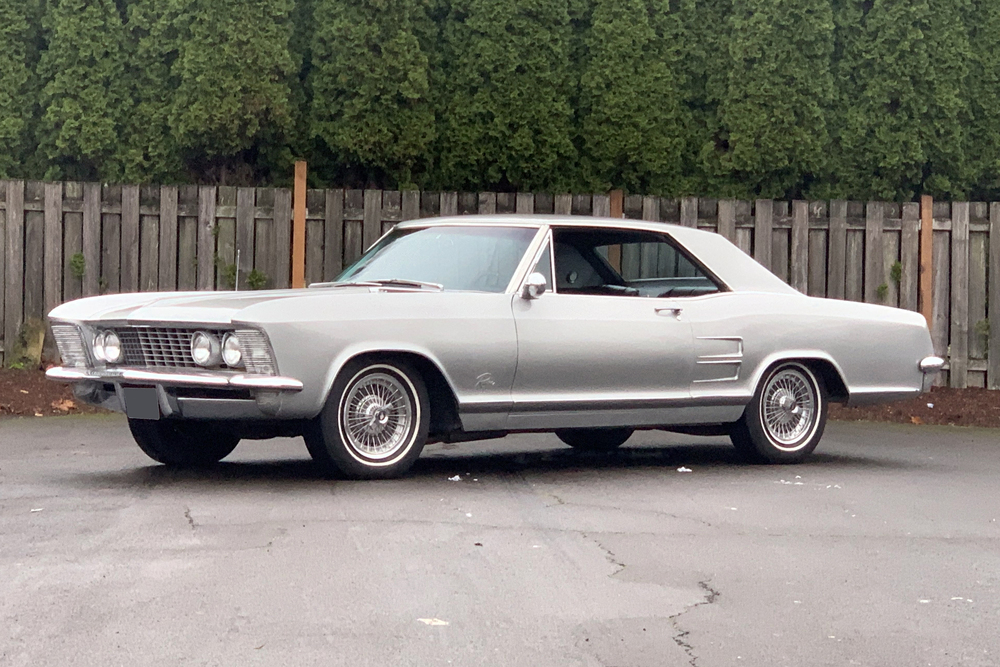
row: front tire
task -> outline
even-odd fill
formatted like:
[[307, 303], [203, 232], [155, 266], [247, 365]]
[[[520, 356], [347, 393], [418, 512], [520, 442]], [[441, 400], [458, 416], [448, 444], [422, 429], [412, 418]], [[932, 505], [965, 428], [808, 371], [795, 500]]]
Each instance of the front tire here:
[[135, 441], [145, 454], [155, 461], [168, 465], [179, 467], [197, 467], [210, 465], [218, 462], [232, 452], [239, 443], [239, 438], [203, 422], [160, 420], [141, 420], [129, 419], [129, 427]]
[[384, 361], [360, 359], [348, 363], [335, 381], [324, 409], [305, 436], [307, 448], [315, 461], [328, 472], [356, 479], [376, 479], [396, 477], [406, 472], [420, 455], [427, 438], [430, 420], [428, 394], [422, 377], [407, 363], [400, 361]]
[[581, 429], [561, 429], [555, 431], [555, 435], [564, 443], [580, 451], [607, 452], [615, 450], [627, 441], [633, 433], [633, 428], [617, 428], [591, 429], [583, 428]]
[[765, 374], [739, 421], [735, 423], [730, 433], [731, 441], [742, 456], [754, 462], [771, 463], [798, 463], [808, 457], [818, 445], [824, 431], [828, 409], [828, 398], [823, 383], [810, 368], [798, 362], [786, 362], [775, 366]]

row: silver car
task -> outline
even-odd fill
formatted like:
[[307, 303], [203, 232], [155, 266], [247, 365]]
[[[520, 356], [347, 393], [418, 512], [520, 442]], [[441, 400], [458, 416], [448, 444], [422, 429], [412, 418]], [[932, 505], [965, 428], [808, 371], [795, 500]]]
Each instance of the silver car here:
[[821, 440], [830, 401], [853, 404], [904, 399], [924, 392], [944, 362], [934, 355], [925, 319], [917, 313], [874, 305], [809, 297], [799, 294], [719, 235], [684, 227], [628, 220], [534, 216], [482, 216], [410, 221], [396, 226], [335, 281], [299, 290], [122, 294], [85, 298], [54, 308], [49, 317], [64, 365], [47, 371], [51, 379], [75, 384], [75, 394], [84, 401], [126, 413], [135, 442], [154, 460], [176, 466], [210, 465], [229, 454], [240, 440], [302, 435], [313, 458], [328, 471], [356, 478], [392, 477], [407, 471], [428, 442], [455, 442], [497, 437], [513, 432], [549, 431], [578, 450], [611, 450], [623, 444], [636, 429], [660, 429], [696, 435], [727, 435], [747, 460], [794, 463], [809, 455]]

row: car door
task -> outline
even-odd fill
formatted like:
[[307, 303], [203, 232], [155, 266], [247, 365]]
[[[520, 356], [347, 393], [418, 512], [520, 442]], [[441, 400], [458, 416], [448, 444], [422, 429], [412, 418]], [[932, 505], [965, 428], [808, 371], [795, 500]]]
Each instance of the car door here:
[[615, 239], [598, 234], [589, 239], [583, 231], [555, 229], [539, 260], [538, 272], [555, 277], [544, 294], [532, 300], [516, 294], [512, 304], [518, 340], [518, 361], [512, 393], [512, 410], [508, 423], [511, 428], [590, 427], [670, 423], [669, 413], [689, 403], [693, 368], [692, 331], [684, 315], [682, 298], [651, 298], [628, 286], [606, 261], [593, 254], [601, 248], [594, 244]]

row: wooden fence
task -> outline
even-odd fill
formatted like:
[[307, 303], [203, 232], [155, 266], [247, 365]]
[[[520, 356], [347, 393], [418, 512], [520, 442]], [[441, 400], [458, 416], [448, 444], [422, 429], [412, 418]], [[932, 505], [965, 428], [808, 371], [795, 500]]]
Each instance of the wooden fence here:
[[[290, 285], [292, 191], [283, 189], [200, 186], [144, 186], [0, 181], [0, 350], [11, 347], [26, 319], [40, 318], [56, 304], [82, 296], [112, 292], [225, 289], [268, 286], [281, 288]], [[880, 303], [917, 310], [921, 213], [919, 203], [747, 201], [626, 196], [622, 204], [625, 217], [674, 223], [720, 232], [795, 288], [811, 295]], [[1000, 388], [1000, 326], [989, 328], [988, 314], [1000, 310], [1000, 270], [991, 272], [990, 266], [1000, 267], [1000, 203], [935, 203], [933, 210], [933, 312], [931, 328], [936, 351], [949, 360], [948, 384]], [[519, 193], [470, 193], [328, 189], [307, 192], [305, 282], [331, 280], [397, 221], [439, 215], [489, 213], [546, 213], [608, 216], [612, 205], [610, 195], [562, 195]]]

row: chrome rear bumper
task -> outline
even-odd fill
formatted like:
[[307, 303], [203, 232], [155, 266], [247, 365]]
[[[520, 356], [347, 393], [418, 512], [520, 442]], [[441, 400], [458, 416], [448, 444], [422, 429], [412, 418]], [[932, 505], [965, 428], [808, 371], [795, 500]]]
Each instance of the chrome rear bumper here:
[[303, 389], [302, 382], [293, 378], [256, 375], [223, 375], [207, 373], [175, 373], [128, 369], [96, 371], [65, 367], [54, 367], [46, 370], [46, 377], [51, 380], [67, 383], [87, 382], [126, 383], [140, 385], [150, 385], [250, 389], [285, 392], [297, 392]]
[[945, 360], [939, 357], [933, 356], [929, 356], [922, 359], [919, 365], [921, 371], [925, 373], [932, 373], [941, 371], [945, 364]]
[[928, 356], [921, 360], [919, 364], [919, 368], [923, 374], [922, 388], [922, 393], [929, 392], [934, 381], [936, 373], [940, 372], [946, 363], [944, 359], [936, 356]]

